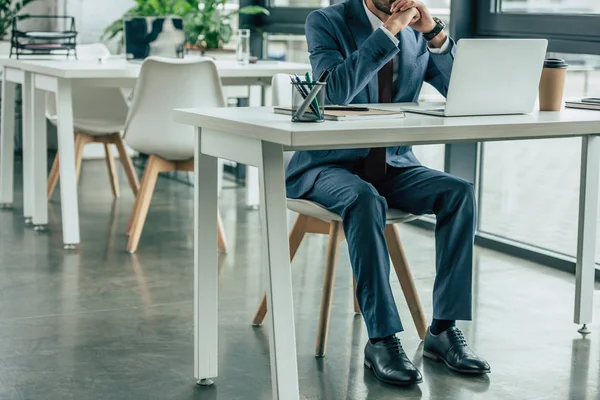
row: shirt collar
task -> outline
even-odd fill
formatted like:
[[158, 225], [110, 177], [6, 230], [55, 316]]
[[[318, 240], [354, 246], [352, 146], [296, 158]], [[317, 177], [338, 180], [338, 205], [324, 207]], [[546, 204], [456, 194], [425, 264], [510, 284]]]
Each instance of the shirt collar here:
[[369, 21], [373, 30], [374, 31], [384, 25], [384, 23], [367, 7], [366, 3], [367, 2], [363, 0], [363, 6]]

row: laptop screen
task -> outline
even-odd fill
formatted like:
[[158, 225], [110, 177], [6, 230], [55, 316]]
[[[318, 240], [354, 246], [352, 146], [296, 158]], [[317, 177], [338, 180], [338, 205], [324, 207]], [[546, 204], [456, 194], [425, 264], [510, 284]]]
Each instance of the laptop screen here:
[[183, 22], [181, 18], [165, 17], [144, 17], [142, 18], [132, 18], [125, 21], [125, 49], [128, 59], [137, 60], [142, 60], [150, 56], [158, 56], [174, 58], [183, 58], [184, 54], [185, 35], [183, 28]]

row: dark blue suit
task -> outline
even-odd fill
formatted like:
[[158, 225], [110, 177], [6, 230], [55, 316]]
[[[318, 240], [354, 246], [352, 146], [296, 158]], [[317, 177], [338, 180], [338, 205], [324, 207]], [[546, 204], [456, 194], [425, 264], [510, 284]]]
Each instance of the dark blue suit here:
[[[351, 261], [357, 283], [357, 297], [371, 338], [387, 336], [403, 330], [389, 284], [390, 261], [384, 237], [385, 215], [388, 207], [400, 209], [413, 214], [437, 214], [436, 241], [437, 273], [434, 289], [434, 318], [469, 320], [471, 316], [472, 249], [475, 224], [475, 203], [472, 184], [450, 175], [421, 166], [409, 146], [387, 147], [388, 174], [380, 182], [368, 182], [364, 179], [363, 162], [370, 149], [295, 152], [287, 170], [287, 197], [309, 199], [340, 215], [348, 242]], [[378, 71], [393, 58], [399, 56], [398, 73], [395, 83], [394, 102], [416, 102], [424, 81], [429, 82], [442, 94], [446, 95], [454, 57], [454, 42], [445, 54], [432, 54], [427, 49], [427, 43], [419, 32], [407, 27], [397, 37], [400, 43], [397, 47], [382, 29], [373, 30], [365, 12], [362, 0], [347, 0], [341, 3], [311, 13], [306, 22], [307, 41], [314, 75], [318, 76], [325, 70], [330, 72], [327, 88], [327, 102], [335, 104], [365, 104], [378, 102]]]

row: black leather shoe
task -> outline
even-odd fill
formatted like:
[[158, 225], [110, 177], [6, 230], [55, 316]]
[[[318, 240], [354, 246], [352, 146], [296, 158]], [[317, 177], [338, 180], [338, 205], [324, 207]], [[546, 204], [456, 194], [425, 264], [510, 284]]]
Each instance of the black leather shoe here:
[[369, 341], [365, 348], [365, 366], [371, 369], [378, 380], [391, 385], [404, 386], [417, 384], [422, 382], [422, 378], [421, 374], [405, 353], [399, 340], [395, 335], [387, 339], [383, 340], [373, 344]]
[[467, 374], [484, 374], [492, 372], [487, 362], [476, 355], [468, 346], [461, 331], [457, 327], [453, 326], [438, 335], [433, 335], [429, 328], [424, 343], [423, 355], [427, 358], [442, 362], [450, 369], [457, 372]]

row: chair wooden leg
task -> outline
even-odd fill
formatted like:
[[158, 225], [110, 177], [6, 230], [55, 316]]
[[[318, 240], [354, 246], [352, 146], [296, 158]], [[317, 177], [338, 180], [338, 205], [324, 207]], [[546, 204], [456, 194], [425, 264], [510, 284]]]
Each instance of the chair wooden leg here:
[[399, 280], [416, 328], [420, 338], [424, 340], [427, 330], [427, 323], [415, 285], [397, 229], [393, 224], [388, 224], [385, 229], [385, 236], [390, 256], [395, 270]]
[[218, 232], [218, 250], [223, 253], [226, 253], [228, 248], [227, 242], [223, 227], [222, 220], [219, 212], [217, 216]]
[[58, 180], [60, 171], [59, 170], [59, 156], [58, 152], [57, 152], [53, 162], [51, 170], [48, 178], [47, 195], [48, 199], [50, 199], [56, 187]]
[[356, 280], [354, 276], [353, 277], [353, 296], [354, 312], [357, 314], [361, 314], [360, 306], [359, 305], [356, 294]]
[[136, 199], [136, 204], [130, 219], [131, 226], [130, 235], [127, 247], [127, 252], [134, 253], [137, 249], [141, 235], [158, 176], [160, 172], [168, 171], [174, 169], [174, 164], [153, 155], [151, 155], [148, 160], [138, 195]]
[[315, 353], [318, 358], [325, 355], [327, 342], [334, 288], [338, 249], [339, 237], [341, 229], [341, 223], [337, 221], [333, 221], [330, 225], [329, 241], [328, 245], [323, 285], [319, 322], [317, 333], [316, 348]]
[[[289, 235], [290, 262], [292, 262], [301, 243], [306, 233], [306, 223], [309, 218], [303, 215], [298, 215]], [[267, 313], [267, 296], [265, 291], [253, 320], [253, 326], [260, 326], [264, 320]]]
[[128, 180], [130, 186], [135, 196], [137, 196], [140, 186], [137, 174], [130, 157], [127, 153], [123, 139], [119, 133], [115, 134], [114, 142], [117, 148], [119, 155], [120, 161], [123, 167]]
[[109, 178], [113, 195], [116, 199], [120, 197], [119, 184], [118, 175], [115, 167], [114, 158], [111, 149], [110, 144], [104, 143], [105, 155], [108, 170], [109, 174]]
[[82, 165], [83, 155], [83, 149], [86, 144], [93, 142], [93, 138], [88, 135], [80, 133], [76, 134], [75, 146], [76, 182], [78, 183], [80, 178]]
[[[135, 221], [136, 211], [139, 207], [140, 198], [139, 193], [141, 189], [141, 184], [136, 194], [132, 212], [129, 219], [128, 224], [126, 231], [126, 235], [130, 235]], [[142, 183], [148, 171], [149, 159], [148, 159], [142, 178]]]

